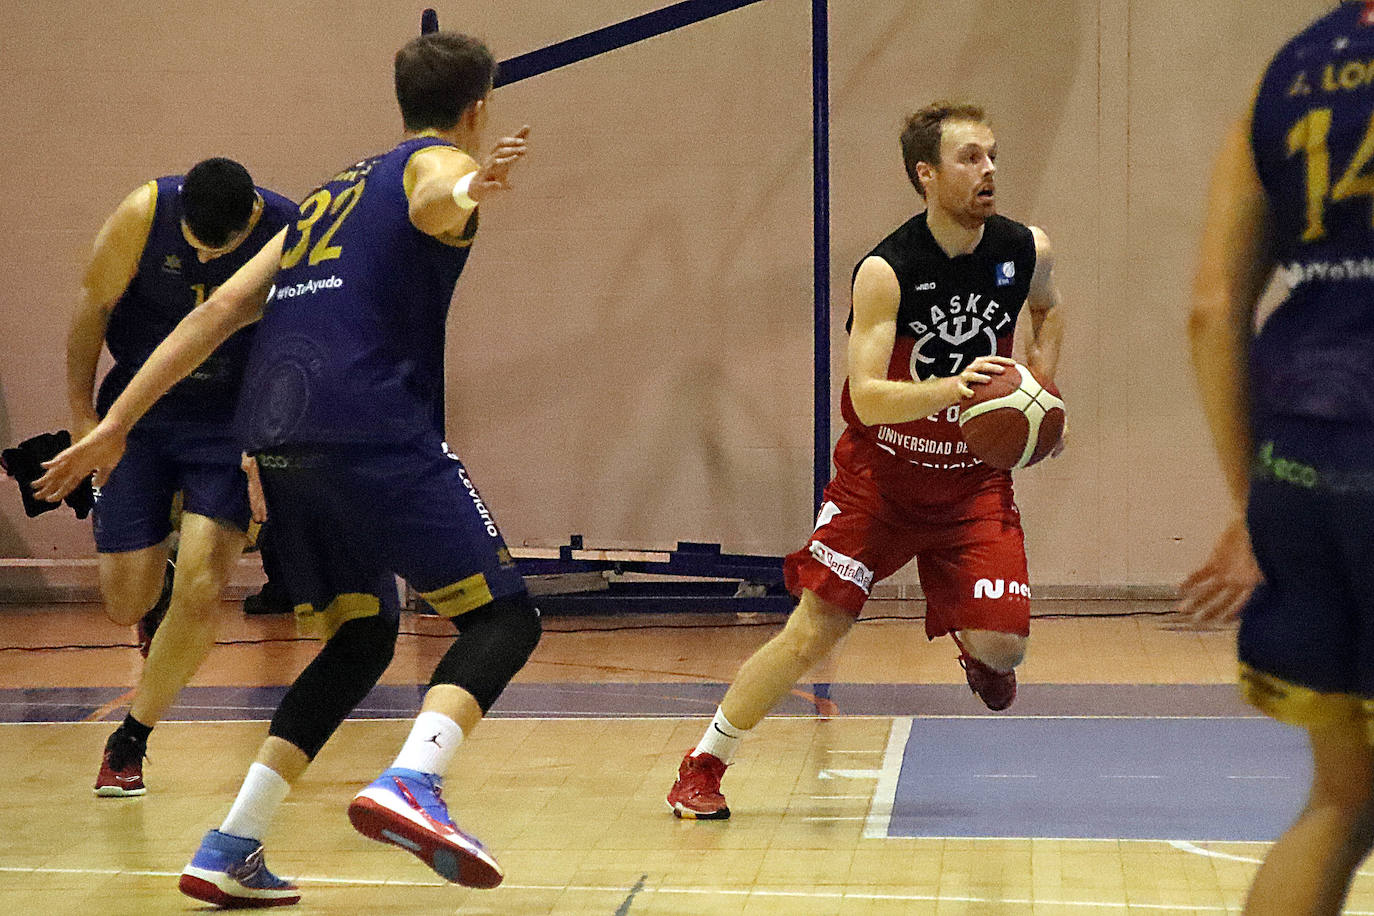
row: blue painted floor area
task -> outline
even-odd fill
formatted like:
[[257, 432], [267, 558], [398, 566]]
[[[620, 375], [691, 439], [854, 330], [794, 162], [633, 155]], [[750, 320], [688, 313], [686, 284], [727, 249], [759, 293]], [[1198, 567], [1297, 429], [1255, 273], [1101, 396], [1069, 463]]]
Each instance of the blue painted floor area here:
[[1032, 837], [1238, 841], [1274, 841], [1302, 806], [1311, 774], [1304, 732], [1266, 719], [1152, 718], [1109, 719], [1089, 718], [919, 719], [914, 720], [903, 758], [887, 835], [905, 837]]
[[[490, 714], [500, 717], [675, 717], [710, 716], [725, 693], [726, 683], [515, 683], [506, 690]], [[1254, 716], [1231, 685], [1041, 685], [1024, 685], [1013, 711], [1020, 716], [1124, 715]], [[775, 710], [776, 715], [977, 716], [995, 718], [964, 685], [804, 683]], [[67, 722], [88, 719], [130, 690], [119, 687], [78, 688], [74, 687], [0, 689], [0, 722]], [[268, 720], [287, 689], [283, 686], [258, 687], [188, 687], [165, 720]], [[410, 718], [418, 711], [424, 688], [413, 684], [376, 686], [354, 713], [354, 718]], [[108, 710], [101, 718], [117, 722], [126, 712], [122, 707]]]

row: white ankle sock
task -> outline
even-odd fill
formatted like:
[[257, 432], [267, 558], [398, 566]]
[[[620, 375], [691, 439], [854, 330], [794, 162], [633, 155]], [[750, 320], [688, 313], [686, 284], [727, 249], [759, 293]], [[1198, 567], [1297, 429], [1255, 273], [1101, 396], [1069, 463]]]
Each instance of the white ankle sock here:
[[262, 841], [278, 808], [290, 790], [290, 785], [277, 772], [262, 764], [254, 762], [251, 766], [231, 809], [219, 829], [221, 833]]
[[746, 729], [740, 729], [729, 722], [719, 706], [703, 737], [694, 750], [694, 754], [709, 753], [728, 765], [743, 738], [750, 732]]
[[392, 766], [443, 776], [463, 738], [462, 729], [452, 719], [439, 713], [426, 711], [419, 714], [410, 734]]

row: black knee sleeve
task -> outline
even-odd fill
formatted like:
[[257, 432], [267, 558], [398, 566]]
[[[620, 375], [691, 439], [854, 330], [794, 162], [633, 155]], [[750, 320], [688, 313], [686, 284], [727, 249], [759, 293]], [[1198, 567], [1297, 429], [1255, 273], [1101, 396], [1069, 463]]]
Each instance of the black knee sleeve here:
[[458, 686], [472, 695], [486, 714], [509, 682], [530, 657], [541, 636], [540, 614], [527, 593], [521, 593], [504, 597], [453, 619], [460, 635], [437, 665], [429, 686], [448, 684]]
[[273, 717], [269, 733], [291, 743], [313, 759], [338, 726], [375, 685], [393, 657], [398, 624], [378, 616], [350, 620], [342, 625], [290, 687]]

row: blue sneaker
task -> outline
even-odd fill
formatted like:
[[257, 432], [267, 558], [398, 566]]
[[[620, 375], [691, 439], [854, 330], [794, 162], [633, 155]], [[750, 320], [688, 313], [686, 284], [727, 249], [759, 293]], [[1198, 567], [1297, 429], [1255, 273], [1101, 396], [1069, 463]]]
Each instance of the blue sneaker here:
[[179, 889], [188, 896], [225, 908], [255, 908], [296, 904], [300, 899], [299, 888], [273, 875], [265, 865], [262, 845], [258, 840], [225, 834], [211, 829], [205, 836], [200, 847], [180, 876]]
[[450, 817], [441, 796], [442, 779], [437, 776], [403, 768], [390, 768], [356, 796], [348, 808], [349, 819], [357, 831], [372, 839], [393, 844], [413, 853], [446, 880], [474, 888], [495, 888], [505, 878], [501, 867], [478, 840], [460, 830]]

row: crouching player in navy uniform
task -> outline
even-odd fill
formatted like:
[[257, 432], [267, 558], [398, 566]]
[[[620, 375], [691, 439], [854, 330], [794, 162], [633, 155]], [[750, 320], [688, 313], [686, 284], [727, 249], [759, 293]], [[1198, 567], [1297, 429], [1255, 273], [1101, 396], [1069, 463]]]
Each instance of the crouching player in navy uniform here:
[[[1303, 30], [1274, 57], [1261, 79], [1250, 114], [1229, 134], [1212, 181], [1190, 325], [1194, 366], [1210, 426], [1238, 512], [1204, 565], [1183, 584], [1181, 609], [1203, 624], [1239, 615], [1240, 680], [1245, 697], [1265, 713], [1308, 730], [1314, 777], [1305, 808], [1267, 855], [1252, 884], [1246, 914], [1338, 914], [1355, 870], [1374, 844], [1374, 603], [1368, 585], [1374, 572], [1374, 243], [1368, 168], [1374, 141], [1374, 88], [1367, 79], [1350, 80], [1339, 74], [1365, 73], [1374, 50], [1374, 6], [1347, 1]], [[1277, 268], [1288, 295], [1252, 339], [1256, 305]]]
[[100, 482], [118, 462], [130, 427], [158, 396], [238, 328], [262, 317], [237, 411], [240, 429], [257, 461], [298, 619], [327, 638], [323, 648], [290, 689], [272, 719], [270, 731], [223, 825], [209, 832], [180, 879], [183, 893], [224, 906], [288, 904], [300, 899], [297, 888], [266, 870], [261, 841], [287, 792], [338, 726], [376, 682], [392, 658], [400, 614], [393, 575], [400, 575], [455, 624], [460, 635], [437, 665], [414, 728], [393, 765], [354, 799], [348, 813], [358, 831], [411, 851], [446, 879], [477, 887], [497, 886], [504, 873], [483, 846], [454, 825], [440, 794], [444, 774], [456, 750], [532, 652], [540, 636], [539, 619], [498, 529], [459, 460], [448, 451], [443, 434], [444, 330], [449, 304], [477, 228], [477, 204], [507, 187], [508, 170], [527, 153], [526, 129], [503, 139], [480, 165], [466, 153], [479, 145], [496, 68], [488, 48], [467, 36], [437, 31], [410, 41], [395, 57], [395, 81], [406, 137], [397, 147], [342, 170], [305, 199], [293, 224], [176, 328], [89, 436], [55, 460], [40, 487], [63, 492], [93, 468]]
[[[129, 431], [124, 459], [98, 490], [93, 516], [101, 589], [107, 614], [117, 623], [137, 624], [141, 652], [148, 657], [128, 716], [108, 740], [94, 788], [98, 796], [144, 795], [142, 764], [149, 734], [209, 653], [222, 612], [220, 595], [243, 549], [250, 514], [246, 481], [231, 421], [254, 329], [245, 327], [223, 342], [184, 379], [155, 402]], [[186, 173], [148, 181], [125, 198], [100, 230], [84, 277], [82, 301], [70, 329], [67, 345], [68, 396], [77, 438], [93, 429], [152, 351], [178, 323], [296, 216], [295, 203], [255, 185], [247, 170], [237, 162], [216, 157], [198, 163]], [[174, 495], [182, 497], [177, 572], [167, 577]], [[115, 360], [93, 399], [95, 375], [103, 344]]]

